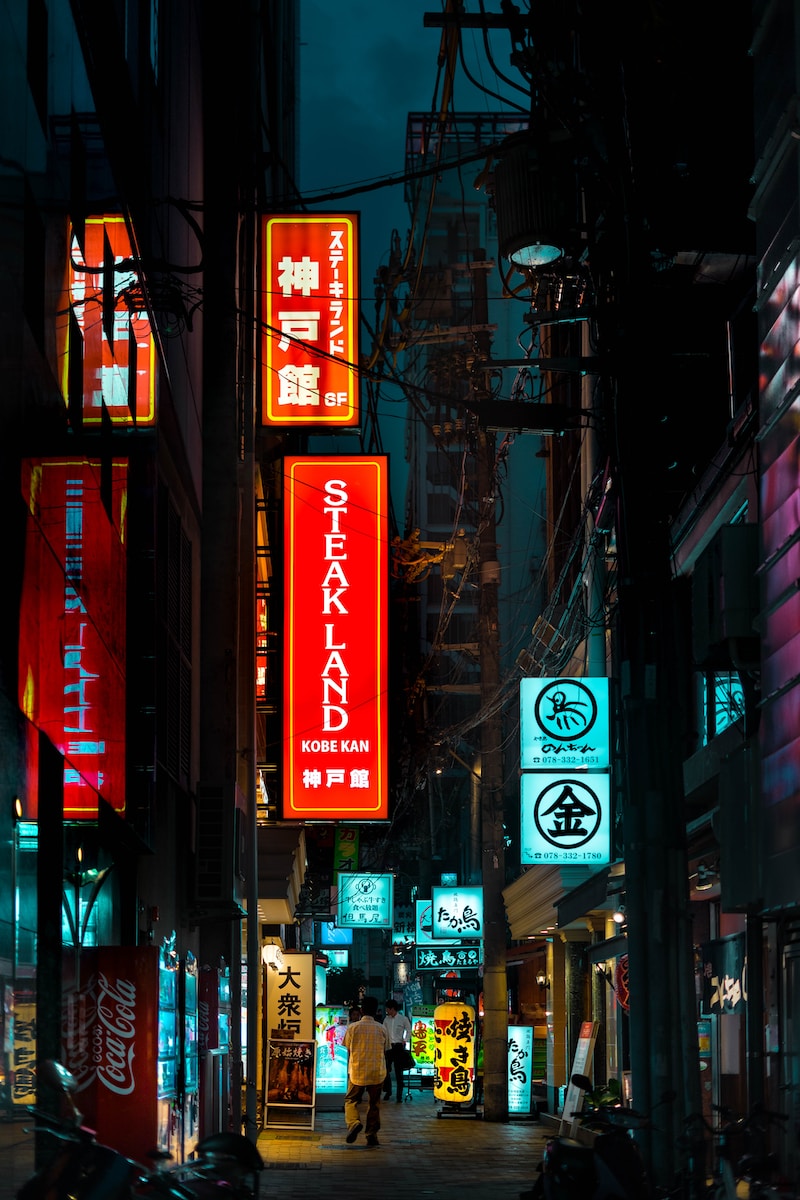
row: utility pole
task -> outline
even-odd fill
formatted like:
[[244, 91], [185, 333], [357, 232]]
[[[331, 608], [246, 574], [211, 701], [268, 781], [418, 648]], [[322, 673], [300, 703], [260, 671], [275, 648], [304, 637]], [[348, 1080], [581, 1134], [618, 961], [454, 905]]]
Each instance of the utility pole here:
[[[477, 429], [477, 470], [480, 510], [478, 534], [480, 583], [479, 594], [479, 650], [481, 711], [481, 865], [484, 901], [483, 1034], [484, 1077], [484, 1119], [492, 1121], [506, 1121], [508, 1113], [507, 1076], [507, 1010], [506, 921], [502, 891], [505, 885], [505, 859], [501, 713], [494, 703], [500, 680], [498, 612], [499, 563], [497, 559], [496, 520], [494, 503], [495, 436], [484, 429]], [[472, 271], [475, 324], [486, 327], [488, 314], [486, 252], [477, 250], [478, 265]], [[480, 332], [476, 336], [479, 352], [488, 359], [489, 333]]]

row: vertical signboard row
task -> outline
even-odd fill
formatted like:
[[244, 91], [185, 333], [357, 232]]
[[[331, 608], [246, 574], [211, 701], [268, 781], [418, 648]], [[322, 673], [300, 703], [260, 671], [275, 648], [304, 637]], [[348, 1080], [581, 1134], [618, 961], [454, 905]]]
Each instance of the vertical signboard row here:
[[611, 820], [609, 691], [607, 678], [524, 678], [520, 685], [521, 735], [521, 863], [526, 864], [576, 864], [601, 865], [611, 860]]
[[283, 813], [284, 819], [381, 820], [387, 818], [387, 676], [388, 506], [387, 461], [384, 456], [303, 456], [284, 459], [284, 522], [285, 612]]

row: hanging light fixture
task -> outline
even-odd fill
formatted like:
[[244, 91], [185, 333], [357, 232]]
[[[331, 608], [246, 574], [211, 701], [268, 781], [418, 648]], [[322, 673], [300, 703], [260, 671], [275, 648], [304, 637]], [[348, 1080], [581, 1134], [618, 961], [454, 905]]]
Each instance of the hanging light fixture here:
[[500, 254], [523, 273], [546, 267], [567, 257], [577, 257], [580, 250], [581, 231], [578, 216], [578, 191], [572, 141], [566, 134], [541, 131], [516, 133], [507, 138], [500, 150], [494, 174], [494, 201]]

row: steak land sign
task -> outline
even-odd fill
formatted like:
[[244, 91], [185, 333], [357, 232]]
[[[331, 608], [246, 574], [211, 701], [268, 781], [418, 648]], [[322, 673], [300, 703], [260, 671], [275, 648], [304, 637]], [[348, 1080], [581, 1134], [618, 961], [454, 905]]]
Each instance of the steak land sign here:
[[284, 461], [285, 611], [283, 815], [285, 819], [384, 820], [388, 814], [387, 760], [388, 492], [386, 456], [291, 456]]

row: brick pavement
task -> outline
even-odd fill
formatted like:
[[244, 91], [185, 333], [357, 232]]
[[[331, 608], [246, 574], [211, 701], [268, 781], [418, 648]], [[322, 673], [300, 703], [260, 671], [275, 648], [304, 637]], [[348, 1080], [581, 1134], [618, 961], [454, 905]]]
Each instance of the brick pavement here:
[[[417, 1200], [517, 1200], [519, 1192], [531, 1186], [547, 1135], [547, 1126], [534, 1119], [519, 1118], [496, 1124], [472, 1116], [456, 1116], [435, 1101], [430, 1092], [416, 1092], [400, 1106], [393, 1101], [382, 1104], [382, 1125], [379, 1148], [368, 1149], [362, 1132], [353, 1145], [346, 1145], [343, 1111], [316, 1111], [314, 1129], [271, 1127], [259, 1135], [258, 1147], [266, 1166], [261, 1178], [260, 1197], [280, 1196], [281, 1200], [328, 1200], [339, 1195], [349, 1200], [374, 1200], [381, 1196], [410, 1196]], [[25, 1134], [26, 1121], [0, 1122], [0, 1200], [14, 1200], [18, 1187], [32, 1171], [32, 1137]]]

